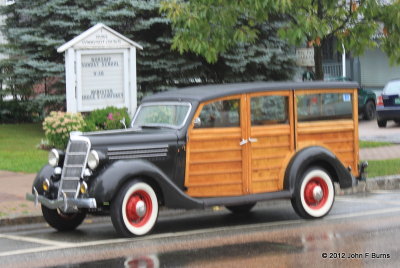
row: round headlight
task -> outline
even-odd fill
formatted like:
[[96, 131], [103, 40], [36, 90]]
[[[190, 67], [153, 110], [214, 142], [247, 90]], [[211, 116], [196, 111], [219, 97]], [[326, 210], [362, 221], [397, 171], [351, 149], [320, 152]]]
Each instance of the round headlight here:
[[55, 149], [53, 149], [49, 152], [48, 157], [48, 162], [51, 166], [55, 167], [58, 166], [60, 157], [58, 151]]
[[98, 167], [98, 166], [100, 162], [99, 155], [96, 150], [92, 150], [89, 154], [88, 159], [88, 163], [87, 161], [88, 167], [92, 170], [93, 170]]

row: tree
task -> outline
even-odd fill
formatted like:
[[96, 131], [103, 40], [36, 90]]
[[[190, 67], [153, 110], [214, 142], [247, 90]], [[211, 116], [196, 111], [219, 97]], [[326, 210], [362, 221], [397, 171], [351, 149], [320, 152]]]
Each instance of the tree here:
[[[206, 62], [203, 58], [189, 51], [182, 55], [176, 51], [171, 51], [173, 32], [171, 26], [171, 20], [159, 13], [161, 0], [39, 0], [35, 1], [19, 0], [12, 5], [1, 8], [1, 13], [7, 17], [2, 30], [9, 42], [0, 50], [11, 57], [0, 62], [0, 67], [4, 66], [2, 77], [7, 83], [9, 88], [13, 88], [16, 95], [23, 95], [27, 100], [32, 94], [32, 86], [53, 77], [64, 77], [64, 55], [58, 53], [55, 49], [97, 23], [101, 22], [142, 45], [144, 49], [137, 54], [137, 64], [139, 96], [174, 87], [179, 87], [197, 84], [260, 80], [280, 80], [289, 78], [293, 72], [292, 60], [288, 55], [289, 48], [287, 44], [276, 38], [276, 29], [279, 22], [260, 24], [256, 26], [265, 36], [253, 44], [243, 43], [232, 46], [218, 57], [218, 61], [211, 63]], [[64, 81], [60, 79], [59, 92], [63, 94], [64, 86]]]
[[[350, 0], [331, 1], [327, 0], [283, 0], [279, 1], [261, 0], [245, 0], [241, 1], [219, 0], [194, 0], [190, 1], [176, 0], [163, 2], [162, 9], [172, 21], [175, 31], [172, 47], [181, 52], [192, 51], [205, 57], [208, 62], [215, 62], [219, 53], [223, 53], [232, 46], [239, 43], [254, 43], [261, 35], [258, 25], [269, 21], [277, 16], [283, 18], [287, 23], [280, 25], [279, 36], [287, 40], [294, 45], [306, 45], [314, 48], [314, 55], [317, 79], [323, 79], [322, 64], [322, 44], [327, 40], [333, 37], [337, 39], [337, 51], [342, 51], [342, 43], [346, 50], [356, 55], [362, 54], [366, 49], [380, 45], [393, 61], [400, 63], [400, 51], [399, 47], [400, 33], [399, 0], [389, 1], [365, 0], [360, 1]], [[386, 34], [380, 35], [376, 33], [383, 24]]]
[[64, 0], [54, 0], [50, 1], [44, 0], [31, 1], [25, 0], [19, 0], [12, 4], [1, 8], [1, 13], [7, 17], [2, 31], [9, 42], [1, 47], [1, 52], [9, 56], [8, 58], [2, 61], [2, 65], [7, 64], [9, 72], [3, 72], [2, 77], [7, 82], [9, 87], [17, 88], [17, 93], [23, 98], [28, 98], [32, 95], [32, 90], [33, 85], [40, 83], [48, 78], [59, 77], [63, 77], [64, 73], [64, 60], [62, 54], [57, 53], [56, 48], [89, 27], [91, 22], [90, 18], [93, 11], [102, 0], [78, 0], [74, 1]]

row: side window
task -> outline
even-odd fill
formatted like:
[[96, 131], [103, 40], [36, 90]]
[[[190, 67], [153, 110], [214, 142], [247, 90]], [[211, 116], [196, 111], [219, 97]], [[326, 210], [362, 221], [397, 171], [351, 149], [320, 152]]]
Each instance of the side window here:
[[348, 93], [328, 93], [322, 94], [311, 94], [301, 95], [297, 96], [297, 109], [298, 121], [302, 122], [324, 120], [347, 119], [353, 119], [352, 98], [352, 94]]
[[199, 116], [200, 120], [200, 124], [195, 126], [195, 128], [211, 128], [234, 127], [240, 127], [240, 99], [234, 99], [232, 100], [225, 100], [217, 101], [204, 105], [204, 106]]
[[288, 115], [288, 96], [261, 96], [259, 97], [251, 97], [251, 125], [256, 126], [276, 124], [289, 124]]

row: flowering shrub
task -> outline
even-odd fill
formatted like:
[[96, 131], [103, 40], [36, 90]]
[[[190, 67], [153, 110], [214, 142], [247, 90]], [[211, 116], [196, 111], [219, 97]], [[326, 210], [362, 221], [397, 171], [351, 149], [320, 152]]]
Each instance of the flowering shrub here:
[[84, 119], [80, 113], [74, 114], [70, 113], [58, 112], [51, 112], [49, 116], [45, 118], [43, 124], [43, 128], [45, 132], [45, 135], [50, 145], [60, 149], [65, 149], [68, 143], [69, 137], [70, 132], [75, 131], [82, 131], [85, 125]]
[[107, 108], [95, 110], [85, 117], [86, 126], [84, 130], [85, 131], [111, 130], [112, 129], [123, 129], [124, 125], [121, 122], [121, 120], [124, 120], [127, 127], [129, 126], [130, 122], [130, 118], [128, 113], [126, 109], [122, 108], [111, 107], [107, 107]]

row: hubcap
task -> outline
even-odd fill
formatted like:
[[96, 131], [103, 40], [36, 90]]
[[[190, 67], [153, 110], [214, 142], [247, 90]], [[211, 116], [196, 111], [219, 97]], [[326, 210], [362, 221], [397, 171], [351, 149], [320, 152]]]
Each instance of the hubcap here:
[[325, 181], [321, 178], [317, 177], [310, 179], [305, 187], [304, 192], [304, 199], [306, 203], [310, 208], [315, 209], [319, 209], [324, 206], [324, 205], [328, 199], [329, 193], [328, 186]]
[[313, 197], [317, 202], [318, 200], [318, 202], [322, 200], [323, 196], [323, 192], [321, 187], [320, 186], [316, 186], [313, 190]]
[[146, 213], [146, 207], [145, 203], [141, 200], [136, 203], [136, 213], [139, 217], [143, 217]]
[[126, 205], [126, 214], [129, 221], [132, 226], [136, 227], [140, 227], [146, 224], [150, 218], [152, 211], [152, 203], [151, 198], [147, 192], [139, 190], [135, 192], [130, 196], [128, 201]]

